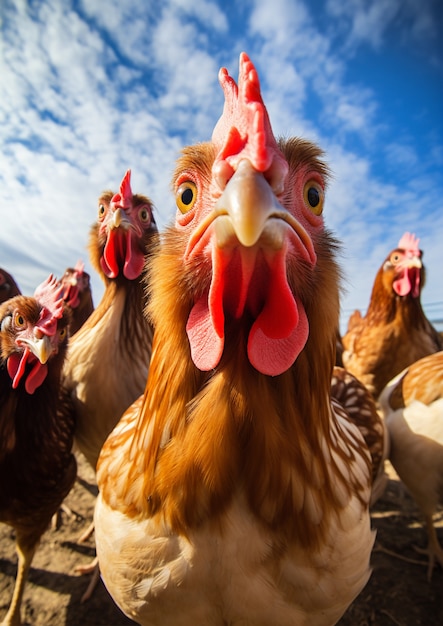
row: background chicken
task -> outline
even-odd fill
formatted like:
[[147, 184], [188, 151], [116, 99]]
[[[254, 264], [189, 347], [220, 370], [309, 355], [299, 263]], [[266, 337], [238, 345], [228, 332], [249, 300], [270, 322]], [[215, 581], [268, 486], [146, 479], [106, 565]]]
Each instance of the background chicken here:
[[40, 538], [60, 504], [71, 488], [76, 474], [76, 461], [71, 452], [75, 422], [70, 417], [62, 418], [59, 409], [60, 376], [67, 344], [69, 312], [65, 307], [55, 280], [51, 277], [36, 290], [34, 297], [17, 296], [0, 305], [0, 346], [1, 350], [0, 379], [0, 520], [15, 528], [18, 559], [18, 569], [12, 603], [1, 626], [15, 626], [20, 623], [20, 604], [29, 568]]
[[143, 392], [150, 360], [152, 339], [152, 330], [143, 313], [145, 302], [144, 286], [141, 279], [145, 258], [151, 247], [157, 230], [152, 213], [152, 203], [146, 196], [131, 193], [129, 170], [121, 182], [119, 193], [105, 192], [100, 196], [98, 203], [98, 220], [91, 229], [89, 245], [91, 262], [104, 280], [105, 292], [98, 306], [78, 332], [70, 339], [68, 356], [64, 369], [63, 387], [71, 401], [76, 420], [75, 440], [79, 448], [94, 469], [104, 441], [124, 411]]
[[79, 260], [74, 268], [69, 267], [65, 271], [60, 281], [63, 287], [63, 298], [72, 311], [71, 322], [69, 330], [71, 336], [76, 333], [88, 318], [94, 309], [90, 280], [90, 276], [84, 269], [84, 263]]
[[391, 444], [390, 459], [400, 478], [409, 489], [425, 519], [428, 536], [428, 547], [425, 552], [429, 555], [428, 578], [430, 579], [436, 559], [443, 568], [443, 550], [439, 543], [433, 521], [433, 516], [439, 505], [443, 504], [443, 352], [438, 352], [417, 361], [390, 382], [380, 396], [380, 403], [390, 435]]
[[[105, 291], [99, 305], [80, 329], [69, 341], [69, 350], [63, 373], [63, 389], [66, 407], [76, 418], [75, 442], [94, 470], [103, 443], [127, 407], [143, 392], [150, 361], [153, 329], [144, 315], [146, 300], [142, 277], [146, 254], [150, 253], [157, 231], [150, 199], [143, 195], [132, 194], [129, 169], [121, 182], [119, 193], [105, 192], [100, 196], [98, 203], [98, 220], [91, 229], [89, 245], [91, 262], [104, 280]], [[89, 565], [76, 567], [79, 574], [95, 573], [82, 599], [89, 599], [98, 579], [97, 559]], [[89, 537], [93, 530], [93, 524], [80, 536], [80, 542]]]
[[7, 272], [4, 269], [0, 268], [0, 304], [10, 298], [20, 294], [21, 292], [17, 284], [12, 276]]
[[256, 71], [246, 55], [241, 54], [239, 87], [224, 69], [219, 73], [227, 104], [209, 143], [188, 147], [179, 160], [173, 181], [178, 209], [176, 223], [162, 235], [161, 246], [150, 267], [151, 295], [149, 310], [156, 330], [146, 393], [126, 413], [102, 449], [97, 475], [100, 491], [95, 514], [97, 550], [104, 582], [120, 607], [140, 624], [314, 624], [334, 624], [369, 578], [369, 558], [373, 542], [368, 509], [371, 478], [371, 460], [363, 438], [343, 408], [331, 402], [330, 393], [339, 311], [339, 272], [334, 256], [336, 245], [321, 219], [327, 173], [319, 148], [306, 141], [293, 139], [276, 144], [262, 99]]
[[376, 399], [384, 387], [393, 377], [413, 362], [427, 355], [443, 349], [442, 339], [427, 318], [422, 308], [420, 297], [425, 278], [425, 271], [422, 261], [422, 253], [418, 246], [419, 240], [409, 233], [405, 233], [396, 248], [389, 253], [376, 275], [367, 312], [363, 318], [358, 310], [354, 312], [349, 321], [347, 333], [343, 337], [344, 350], [342, 356], [344, 366], [368, 387]]

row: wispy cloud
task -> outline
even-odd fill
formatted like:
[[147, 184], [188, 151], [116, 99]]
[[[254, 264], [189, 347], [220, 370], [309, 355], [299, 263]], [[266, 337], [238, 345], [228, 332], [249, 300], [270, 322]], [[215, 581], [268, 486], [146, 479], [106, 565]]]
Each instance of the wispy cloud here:
[[345, 46], [351, 48], [365, 43], [377, 50], [381, 48], [392, 27], [398, 26], [397, 33], [400, 37], [400, 43], [407, 45], [414, 44], [427, 48], [438, 40], [439, 34], [438, 22], [435, 18], [440, 9], [438, 0], [386, 0], [350, 0], [346, 3], [339, 0], [327, 0], [325, 6], [328, 13], [335, 21], [335, 28], [340, 35], [345, 37]]

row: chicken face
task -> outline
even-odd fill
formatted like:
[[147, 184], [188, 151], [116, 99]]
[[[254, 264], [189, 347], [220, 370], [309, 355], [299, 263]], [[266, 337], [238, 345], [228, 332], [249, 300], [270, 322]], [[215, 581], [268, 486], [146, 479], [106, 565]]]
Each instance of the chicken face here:
[[51, 279], [42, 290], [41, 286], [33, 298], [19, 295], [9, 300], [0, 307], [0, 322], [1, 356], [7, 364], [7, 370], [12, 380], [12, 386], [15, 390], [23, 379], [27, 393], [33, 394], [46, 378], [48, 361], [59, 352], [61, 346], [66, 345], [69, 316], [64, 314], [63, 304], [61, 299], [61, 289], [57, 287], [55, 279]]
[[63, 287], [63, 298], [68, 305], [72, 308], [77, 308], [80, 303], [80, 297], [82, 293], [89, 289], [90, 285], [90, 277], [88, 273], [84, 271], [84, 265], [80, 260], [74, 268], [68, 268], [61, 279], [61, 283]]
[[419, 297], [422, 284], [422, 251], [418, 248], [419, 240], [413, 235], [409, 233], [405, 233], [398, 244], [398, 248], [392, 251], [386, 260], [383, 266], [384, 271], [388, 279], [392, 281], [392, 287], [397, 295], [404, 296], [410, 294], [415, 298]]
[[146, 197], [132, 194], [130, 183], [130, 169], [125, 175], [120, 186], [120, 192], [116, 194], [109, 192], [102, 195], [99, 200], [98, 223], [98, 237], [102, 252], [100, 259], [101, 269], [108, 278], [116, 278], [121, 272], [129, 280], [133, 280], [139, 277], [143, 269], [144, 263], [145, 248], [144, 243], [146, 234], [155, 223], [152, 212], [152, 205]]
[[[189, 232], [189, 242], [184, 255], [185, 264], [208, 268], [209, 281], [196, 296], [187, 324], [187, 329], [193, 361], [200, 370], [208, 371], [218, 364], [224, 349], [224, 328], [227, 319], [248, 319], [248, 358], [255, 368], [267, 375], [278, 375], [291, 366], [306, 343], [309, 329], [305, 308], [294, 284], [290, 284], [288, 267], [294, 266], [293, 274], [308, 273], [315, 267], [317, 260], [313, 239], [323, 229], [322, 212], [327, 172], [325, 166], [310, 151], [311, 145], [300, 141], [280, 147], [274, 138], [260, 94], [257, 75], [249, 59], [243, 54], [238, 89], [233, 89], [231, 78], [222, 72], [221, 81], [227, 98], [233, 96], [214, 131], [213, 140], [219, 151], [212, 162], [206, 159], [206, 171], [193, 168], [191, 154], [179, 164], [174, 185], [178, 209], [176, 226]], [[297, 167], [288, 167], [292, 152], [298, 153]]]

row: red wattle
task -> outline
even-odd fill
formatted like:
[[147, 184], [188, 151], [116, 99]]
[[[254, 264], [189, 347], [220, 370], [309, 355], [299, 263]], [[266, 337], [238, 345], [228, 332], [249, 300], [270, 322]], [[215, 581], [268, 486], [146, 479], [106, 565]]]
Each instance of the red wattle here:
[[189, 316], [186, 328], [191, 350], [191, 357], [196, 367], [202, 371], [209, 371], [217, 366], [223, 353], [224, 343], [224, 331], [219, 336], [209, 310], [208, 301], [208, 296], [203, 296], [193, 307]]
[[133, 236], [130, 231], [124, 232], [113, 230], [109, 234], [104, 250], [103, 255], [100, 260], [102, 269], [106, 276], [110, 278], [116, 278], [122, 270], [124, 275], [128, 280], [138, 279], [144, 267], [144, 254], [134, 245]]
[[291, 367], [304, 347], [306, 343], [309, 333], [309, 323], [303, 306], [299, 301], [297, 304], [295, 300], [293, 302], [298, 319], [295, 326], [291, 329], [289, 335], [278, 338], [268, 336], [265, 332], [266, 325], [262, 324], [261, 315], [256, 321], [253, 326], [249, 335], [248, 344], [248, 354], [250, 362], [257, 370], [266, 375], [271, 376], [276, 376], [281, 374]]
[[403, 270], [401, 274], [398, 278], [393, 281], [393, 287], [398, 296], [404, 296], [409, 293], [411, 289], [411, 285], [408, 274], [407, 270]]
[[25, 381], [25, 388], [28, 394], [33, 394], [38, 387], [42, 384], [46, 377], [47, 373], [47, 365], [42, 363], [26, 348], [22, 355], [15, 353], [10, 356], [7, 362], [7, 369], [12, 381], [12, 388], [15, 389], [17, 388], [23, 375], [25, 375], [26, 365], [31, 363], [31, 369], [28, 374]]
[[191, 356], [195, 365], [204, 372], [217, 367], [223, 353], [225, 337], [224, 325], [226, 316], [238, 319], [245, 315], [245, 319], [255, 317], [249, 332], [248, 345], [248, 357], [254, 368], [266, 375], [277, 376], [290, 368], [307, 341], [309, 330], [308, 320], [302, 303], [296, 300], [288, 284], [286, 275], [285, 254], [282, 252], [266, 262], [243, 252], [243, 255], [217, 253], [213, 255], [213, 267], [212, 280], [209, 293], [202, 296], [195, 304], [190, 313], [186, 328], [191, 349]]

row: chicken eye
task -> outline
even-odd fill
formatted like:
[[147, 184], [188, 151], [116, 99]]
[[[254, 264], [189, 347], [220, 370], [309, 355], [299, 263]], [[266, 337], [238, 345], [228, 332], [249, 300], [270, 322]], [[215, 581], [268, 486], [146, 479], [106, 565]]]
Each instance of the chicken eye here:
[[179, 210], [184, 214], [190, 211], [194, 205], [196, 201], [197, 197], [197, 187], [193, 182], [187, 181], [179, 186], [176, 192], [176, 203]]
[[148, 222], [150, 219], [150, 214], [149, 210], [145, 207], [144, 207], [140, 209], [139, 213], [139, 217], [142, 223], [143, 222]]
[[320, 184], [315, 181], [311, 180], [304, 185], [303, 195], [305, 203], [314, 214], [318, 216], [322, 214], [323, 209], [324, 197], [324, 193], [323, 189]]
[[67, 328], [62, 328], [58, 331], [59, 339], [62, 340], [66, 337], [67, 332]]
[[391, 263], [395, 265], [399, 262], [401, 257], [400, 253], [396, 252], [393, 252], [391, 255], [390, 259]]
[[104, 216], [105, 212], [105, 206], [104, 204], [100, 204], [98, 210], [98, 217], [100, 218]]
[[14, 323], [17, 328], [23, 328], [25, 325], [25, 320], [23, 316], [18, 312], [16, 312], [14, 318]]

